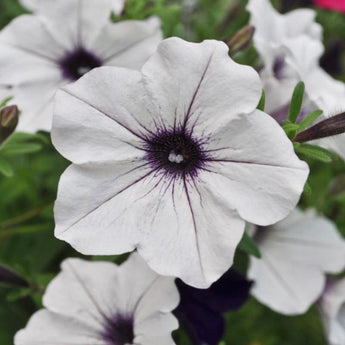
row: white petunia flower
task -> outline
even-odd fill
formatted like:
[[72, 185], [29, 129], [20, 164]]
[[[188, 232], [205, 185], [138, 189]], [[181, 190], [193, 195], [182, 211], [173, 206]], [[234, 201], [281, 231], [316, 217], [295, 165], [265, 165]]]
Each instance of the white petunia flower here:
[[[29, 10], [33, 12], [40, 13], [53, 17], [55, 16], [57, 11], [62, 10], [70, 5], [66, 3], [73, 3], [73, 6], [80, 6], [82, 0], [19, 0], [22, 6]], [[120, 15], [124, 7], [125, 0], [93, 0], [97, 5], [102, 7], [108, 5], [109, 9], [117, 15]]]
[[92, 71], [76, 83], [66, 87], [57, 94], [52, 134], [54, 144], [61, 154], [75, 163], [66, 170], [61, 179], [55, 208], [56, 236], [70, 243], [82, 253], [111, 254], [127, 252], [136, 248], [153, 269], [161, 274], [180, 277], [188, 284], [199, 287], [207, 287], [221, 276], [231, 265], [235, 249], [243, 234], [244, 219], [263, 225], [270, 224], [284, 218], [297, 202], [308, 174], [308, 167], [294, 153], [291, 143], [277, 123], [269, 116], [255, 109], [261, 95], [261, 86], [257, 73], [250, 67], [237, 64], [228, 57], [228, 50], [224, 42], [206, 41], [200, 44], [190, 43], [172, 37], [160, 44], [158, 50], [143, 67], [141, 72], [125, 69], [105, 67]]
[[25, 329], [18, 332], [15, 337], [14, 345], [35, 345], [39, 344], [60, 345], [72, 344], [77, 345], [173, 345], [171, 332], [178, 327], [178, 322], [171, 312], [178, 304], [179, 296], [173, 278], [159, 276], [148, 268], [138, 254], [133, 254], [126, 262], [119, 266], [105, 262], [90, 262], [78, 259], [66, 259], [62, 265], [62, 271], [49, 285], [43, 298], [43, 303], [46, 309], [40, 310], [33, 315]]
[[272, 226], [264, 228], [258, 228], [254, 238], [261, 252], [261, 259], [251, 257], [248, 277], [254, 280], [254, 285], [252, 291], [253, 296], [261, 302], [277, 312], [290, 315], [304, 313], [320, 296], [325, 284], [325, 273], [337, 273], [345, 267], [345, 243], [339, 234], [334, 224], [326, 218], [303, 212], [296, 209], [284, 220]]
[[[255, 26], [254, 43], [263, 61], [263, 66], [260, 75], [266, 95], [266, 110], [280, 123], [287, 119], [290, 100], [294, 88], [299, 81], [303, 81], [305, 85], [305, 94], [303, 106], [300, 116], [302, 117], [319, 108], [324, 112], [320, 119], [324, 119], [331, 116], [345, 111], [345, 84], [332, 78], [320, 67], [319, 62], [324, 50], [321, 40], [321, 26], [314, 22], [315, 11], [307, 9], [299, 9], [284, 15], [277, 13], [268, 0], [250, 0], [247, 8], [251, 14], [250, 23]], [[339, 135], [335, 137], [319, 140], [317, 144], [333, 150], [345, 159], [345, 135]]]
[[345, 345], [345, 280], [344, 278], [340, 280], [329, 280], [324, 291], [322, 296], [319, 302], [319, 309], [321, 314], [321, 318], [325, 329], [326, 335], [329, 345]]
[[[299, 79], [305, 82], [305, 99], [303, 104], [302, 113], [306, 115], [313, 110], [320, 109], [324, 112], [320, 119], [325, 119], [345, 111], [345, 83], [335, 80], [322, 69], [319, 65], [319, 61], [324, 51], [324, 47], [320, 41], [312, 40], [305, 36], [301, 36], [297, 38], [286, 42], [286, 48], [289, 55], [289, 66], [299, 73]], [[334, 151], [345, 160], [345, 134], [335, 136], [321, 139], [314, 142], [314, 143]], [[291, 88], [290, 96], [293, 92]]]
[[0, 84], [8, 84], [13, 85], [14, 101], [22, 111], [18, 131], [32, 132], [51, 129], [53, 98], [58, 88], [78, 78], [93, 68], [104, 65], [118, 66], [139, 69], [146, 60], [156, 49], [162, 35], [159, 28], [160, 24], [158, 19], [154, 18], [144, 21], [126, 21], [115, 23], [110, 22], [111, 9], [108, 0], [45, 0], [44, 7], [50, 14], [24, 15], [18, 17], [0, 32]]
[[[254, 37], [253, 38], [255, 47], [259, 53], [263, 63], [260, 75], [266, 95], [266, 111], [269, 113], [278, 111], [289, 105], [293, 90], [300, 78], [299, 71], [293, 66], [291, 66], [291, 55], [295, 52], [291, 52], [286, 48], [287, 43], [296, 38], [304, 36], [310, 40], [321, 40], [321, 36], [322, 30], [321, 26], [314, 21], [316, 15], [314, 11], [309, 9], [298, 9], [284, 15], [277, 12], [273, 7], [269, 0], [250, 0], [246, 8], [250, 13], [250, 24], [255, 27]], [[317, 51], [309, 51], [309, 56], [317, 55]]]

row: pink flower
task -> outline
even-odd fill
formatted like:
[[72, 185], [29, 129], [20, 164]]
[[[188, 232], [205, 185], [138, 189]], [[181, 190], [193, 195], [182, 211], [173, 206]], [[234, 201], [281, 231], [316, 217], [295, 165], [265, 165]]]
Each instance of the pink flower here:
[[322, 8], [327, 9], [328, 9], [345, 13], [345, 0], [314, 0], [314, 4]]

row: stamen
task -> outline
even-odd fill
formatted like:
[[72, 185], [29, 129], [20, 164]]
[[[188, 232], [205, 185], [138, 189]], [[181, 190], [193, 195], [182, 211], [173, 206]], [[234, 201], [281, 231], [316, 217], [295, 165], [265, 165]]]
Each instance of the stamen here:
[[207, 159], [206, 155], [203, 151], [202, 146], [202, 142], [193, 138], [191, 134], [181, 128], [175, 128], [175, 129], [159, 131], [151, 137], [147, 138], [146, 144], [147, 152], [146, 158], [153, 167], [162, 171], [171, 177], [177, 178], [184, 177], [194, 177], [197, 175], [198, 171], [205, 163]]
[[181, 163], [184, 159], [183, 155], [179, 154], [177, 154], [173, 151], [170, 152], [172, 153], [170, 153], [168, 158], [170, 162], [175, 163]]

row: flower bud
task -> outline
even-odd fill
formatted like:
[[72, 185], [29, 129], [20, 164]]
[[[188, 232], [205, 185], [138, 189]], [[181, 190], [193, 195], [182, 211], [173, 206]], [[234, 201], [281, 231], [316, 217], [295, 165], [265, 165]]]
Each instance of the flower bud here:
[[0, 115], [0, 144], [4, 142], [14, 131], [18, 123], [18, 116], [19, 114], [18, 109], [16, 105], [12, 105], [6, 107], [1, 110]]
[[340, 114], [336, 115], [329, 118], [320, 122], [313, 126], [303, 131], [296, 135], [296, 136], [293, 140], [296, 142], [305, 142], [313, 140], [332, 136], [340, 134], [345, 132], [345, 112]]
[[0, 283], [21, 287], [26, 287], [30, 286], [26, 279], [17, 273], [6, 267], [2, 265], [0, 265]]
[[248, 25], [246, 25], [235, 33], [228, 41], [227, 44], [229, 46], [230, 50], [230, 54], [233, 55], [239, 52], [248, 48], [252, 40], [254, 33], [255, 30], [254, 26]]

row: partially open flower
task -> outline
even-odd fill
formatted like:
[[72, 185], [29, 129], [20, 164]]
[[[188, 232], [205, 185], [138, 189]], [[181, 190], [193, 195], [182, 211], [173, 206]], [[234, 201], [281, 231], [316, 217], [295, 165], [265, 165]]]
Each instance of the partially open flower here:
[[15, 102], [21, 110], [21, 119], [18, 127], [18, 131], [31, 132], [51, 129], [53, 100], [56, 91], [59, 87], [76, 80], [93, 68], [105, 65], [118, 66], [139, 69], [146, 60], [156, 49], [162, 35], [159, 27], [161, 22], [156, 18], [151, 18], [145, 21], [124, 21], [113, 24], [110, 20], [111, 7], [109, 0], [50, 0], [36, 1], [32, 0], [36, 10], [34, 15], [23, 15], [16, 18], [0, 32], [0, 84], [8, 84], [13, 86], [12, 90]]
[[8, 106], [4, 108], [0, 111], [0, 144], [4, 142], [15, 130], [17, 126], [18, 122], [18, 116], [19, 114], [18, 109], [16, 105], [11, 105], [13, 106]]
[[62, 271], [49, 285], [43, 299], [43, 303], [46, 309], [40, 310], [33, 315], [25, 329], [18, 332], [15, 337], [14, 345], [54, 344], [96, 345], [123, 345], [127, 344], [144, 345], [174, 345], [170, 332], [178, 327], [177, 319], [170, 313], [178, 305], [179, 297], [173, 278], [162, 277], [152, 272], [137, 254], [133, 254], [126, 262], [119, 266], [105, 262], [89, 262], [78, 259], [66, 259], [62, 265]]
[[319, 301], [319, 308], [321, 316], [322, 321], [325, 329], [327, 340], [330, 345], [341, 345], [345, 344], [345, 278], [339, 280], [333, 279], [329, 279], [327, 282], [326, 287]]
[[260, 250], [261, 259], [251, 257], [248, 277], [254, 281], [252, 293], [259, 301], [280, 313], [290, 315], [303, 313], [320, 297], [325, 285], [325, 273], [339, 273], [345, 266], [345, 242], [341, 237], [333, 223], [326, 218], [295, 209], [286, 219], [271, 226], [257, 229], [254, 238]]
[[52, 134], [53, 143], [62, 155], [74, 162], [61, 177], [55, 206], [56, 236], [68, 242], [83, 254], [117, 254], [137, 249], [152, 268], [161, 274], [179, 277], [189, 284], [198, 287], [207, 287], [216, 280], [231, 266], [235, 249], [243, 234], [245, 219], [261, 225], [268, 225], [285, 217], [298, 201], [308, 174], [308, 166], [295, 155], [292, 145], [279, 125], [269, 115], [256, 110], [262, 91], [258, 75], [252, 68], [237, 64], [228, 57], [228, 48], [223, 42], [207, 41], [199, 44], [189, 43], [177, 38], [170, 38], [160, 44], [157, 51], [142, 68], [142, 72], [111, 67], [103, 67], [92, 71], [75, 83], [65, 87], [57, 93]]

